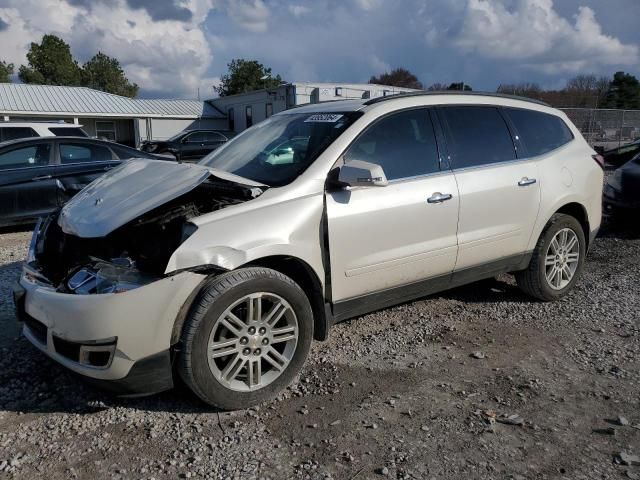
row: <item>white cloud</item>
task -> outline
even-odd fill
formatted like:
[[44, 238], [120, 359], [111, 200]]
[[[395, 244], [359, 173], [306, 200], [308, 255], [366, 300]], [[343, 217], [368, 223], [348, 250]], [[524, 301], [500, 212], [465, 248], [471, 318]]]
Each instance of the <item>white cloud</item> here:
[[508, 8], [503, 1], [469, 0], [460, 31], [454, 34], [453, 42], [456, 47], [465, 52], [476, 53], [489, 58], [511, 60], [532, 68], [538, 68], [548, 73], [576, 72], [589, 66], [602, 65], [635, 65], [639, 59], [639, 46], [624, 44], [616, 38], [603, 33], [592, 9], [588, 7], [580, 7], [572, 23], [561, 16], [555, 11], [552, 0], [518, 0], [512, 8]]
[[382, 0], [356, 0], [356, 4], [362, 9], [366, 11], [370, 11], [375, 9], [381, 6], [382, 2]]
[[288, 9], [291, 14], [296, 17], [300, 17], [310, 12], [312, 10], [308, 7], [303, 5], [289, 5]]
[[8, 8], [0, 9], [0, 17], [8, 24], [8, 28], [0, 32], [1, 55], [17, 65], [26, 63], [26, 55], [30, 42], [39, 42], [45, 33], [57, 34], [70, 44], [72, 52], [79, 60], [85, 61], [99, 50], [118, 59], [130, 80], [137, 83], [147, 92], [193, 98], [197, 95], [197, 88], [204, 83], [215, 82], [213, 78], [206, 78], [206, 73], [212, 59], [212, 53], [204, 34], [202, 24], [213, 5], [212, 0], [189, 0], [183, 3], [192, 13], [191, 19], [186, 22], [175, 20], [154, 21], [145, 9], [132, 10], [124, 0], [105, 2], [98, 1], [83, 3], [70, 4], [63, 0], [8, 0]]
[[262, 33], [267, 31], [270, 12], [262, 0], [229, 0], [227, 6], [227, 11], [230, 17], [239, 25], [247, 30], [256, 33]]

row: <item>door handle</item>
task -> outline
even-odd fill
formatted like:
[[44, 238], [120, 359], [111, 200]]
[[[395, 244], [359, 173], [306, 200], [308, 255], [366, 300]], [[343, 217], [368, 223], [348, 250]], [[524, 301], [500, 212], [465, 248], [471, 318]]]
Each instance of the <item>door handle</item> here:
[[534, 178], [523, 177], [518, 183], [518, 186], [526, 186], [534, 184], [538, 181]]
[[453, 197], [452, 196], [451, 194], [443, 194], [439, 192], [437, 192], [427, 199], [428, 204], [429, 203], [441, 203], [445, 201], [449, 200]]
[[40, 176], [37, 176], [32, 178], [32, 181], [38, 181], [45, 180], [53, 178], [52, 175], [44, 175]]

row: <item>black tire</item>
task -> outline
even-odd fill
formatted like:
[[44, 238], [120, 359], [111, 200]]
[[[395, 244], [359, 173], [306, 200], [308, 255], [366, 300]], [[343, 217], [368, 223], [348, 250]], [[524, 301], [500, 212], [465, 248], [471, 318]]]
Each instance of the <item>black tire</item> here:
[[[582, 226], [574, 217], [564, 214], [554, 214], [547, 224], [538, 241], [527, 269], [515, 273], [516, 280], [519, 288], [525, 293], [542, 301], [555, 301], [567, 294], [573, 287], [580, 276], [583, 268], [586, 252], [586, 241]], [[579, 252], [578, 265], [572, 279], [564, 288], [557, 290], [551, 287], [548, 282], [546, 276], [545, 257], [550, 243], [556, 234], [564, 228], [569, 228], [575, 233], [579, 243]]]
[[[207, 281], [195, 299], [182, 330], [181, 341], [182, 345], [178, 360], [177, 370], [182, 379], [192, 391], [206, 403], [225, 410], [231, 410], [247, 408], [270, 400], [291, 383], [302, 368], [308, 354], [313, 336], [313, 314], [308, 298], [299, 286], [290, 278], [274, 270], [258, 267], [250, 267], [237, 270], [214, 277]], [[259, 389], [245, 392], [233, 390], [222, 384], [214, 375], [209, 367], [207, 355], [209, 337], [216, 322], [229, 306], [250, 293], [269, 292], [284, 298], [290, 305], [298, 320], [298, 338], [293, 355], [288, 365], [274, 381]]]

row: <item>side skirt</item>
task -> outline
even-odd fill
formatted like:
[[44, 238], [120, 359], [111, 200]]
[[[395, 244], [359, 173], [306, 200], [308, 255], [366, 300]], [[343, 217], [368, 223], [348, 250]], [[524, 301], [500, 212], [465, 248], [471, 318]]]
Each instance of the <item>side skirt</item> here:
[[388, 307], [410, 301], [436, 293], [508, 272], [526, 269], [532, 256], [532, 252], [526, 253], [506, 257], [499, 260], [476, 266], [467, 268], [443, 275], [398, 287], [372, 293], [338, 302], [332, 304], [333, 320], [334, 324], [348, 319]]

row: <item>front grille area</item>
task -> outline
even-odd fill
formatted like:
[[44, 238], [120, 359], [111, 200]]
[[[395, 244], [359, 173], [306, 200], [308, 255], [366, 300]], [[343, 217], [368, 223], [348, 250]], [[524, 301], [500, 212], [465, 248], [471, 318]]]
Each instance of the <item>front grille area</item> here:
[[24, 322], [27, 327], [34, 338], [41, 344], [46, 345], [47, 343], [47, 328], [45, 325], [29, 315], [25, 313], [24, 316]]

